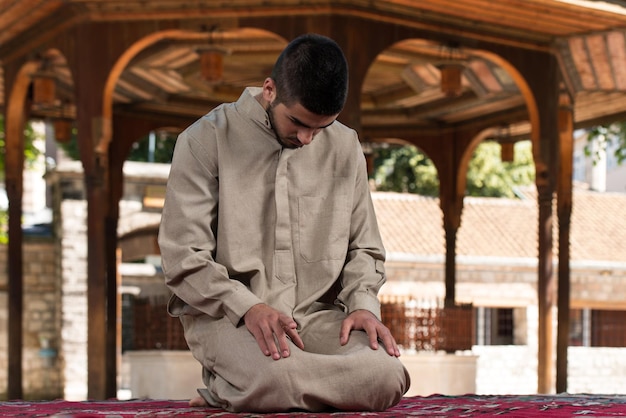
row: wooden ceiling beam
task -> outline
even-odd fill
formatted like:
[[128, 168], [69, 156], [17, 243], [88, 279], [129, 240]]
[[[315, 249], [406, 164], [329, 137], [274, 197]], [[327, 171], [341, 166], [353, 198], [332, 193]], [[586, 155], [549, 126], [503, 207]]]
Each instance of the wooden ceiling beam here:
[[133, 115], [143, 119], [150, 119], [167, 121], [170, 120], [183, 120], [190, 123], [209, 112], [214, 107], [219, 103], [211, 103], [203, 101], [195, 103], [191, 103], [187, 100], [178, 102], [174, 101], [170, 101], [166, 104], [150, 102], [141, 102], [116, 106], [114, 112], [124, 115]]
[[527, 121], [528, 115], [527, 110], [525, 106], [518, 106], [487, 115], [483, 115], [470, 120], [466, 120], [461, 124], [447, 124], [437, 120], [415, 119], [408, 119], [405, 115], [398, 112], [397, 114], [387, 114], [384, 118], [374, 117], [370, 115], [364, 115], [362, 119], [362, 129], [364, 134], [370, 138], [384, 138], [388, 137], [399, 138], [414, 138], [420, 134], [427, 135], [440, 135], [453, 130], [479, 130]]

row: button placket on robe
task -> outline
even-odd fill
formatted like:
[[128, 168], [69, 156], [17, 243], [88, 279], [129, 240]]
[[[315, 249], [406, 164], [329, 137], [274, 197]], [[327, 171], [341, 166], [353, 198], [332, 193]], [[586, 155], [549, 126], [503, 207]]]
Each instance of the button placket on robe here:
[[295, 305], [295, 292], [294, 288], [296, 283], [294, 258], [293, 257], [293, 252], [289, 196], [288, 159], [297, 150], [291, 149], [283, 149], [280, 154], [277, 168], [275, 188], [276, 212], [275, 246], [274, 261], [274, 265], [275, 277], [279, 279], [285, 286], [274, 289], [275, 297], [280, 293], [280, 298], [274, 298], [275, 303], [279, 301], [286, 311], [290, 311]]

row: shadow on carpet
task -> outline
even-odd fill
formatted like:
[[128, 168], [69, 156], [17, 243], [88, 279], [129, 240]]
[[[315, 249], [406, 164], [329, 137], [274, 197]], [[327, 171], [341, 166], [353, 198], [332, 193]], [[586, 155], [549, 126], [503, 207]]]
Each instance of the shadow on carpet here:
[[41, 417], [74, 418], [101, 417], [114, 418], [137, 417], [184, 417], [193, 418], [216, 417], [304, 417], [316, 418], [339, 417], [408, 417], [414, 416], [455, 417], [503, 416], [510, 417], [532, 417], [548, 414], [552, 417], [565, 417], [586, 416], [599, 417], [626, 416], [626, 395], [577, 395], [561, 394], [559, 395], [500, 395], [494, 396], [478, 395], [450, 396], [434, 395], [426, 397], [405, 397], [398, 405], [384, 412], [344, 412], [310, 413], [299, 412], [264, 414], [248, 413], [232, 413], [213, 408], [189, 407], [186, 400], [175, 401], [169, 400], [86, 401], [76, 402], [62, 400], [50, 401], [9, 401], [0, 403], [0, 417]]

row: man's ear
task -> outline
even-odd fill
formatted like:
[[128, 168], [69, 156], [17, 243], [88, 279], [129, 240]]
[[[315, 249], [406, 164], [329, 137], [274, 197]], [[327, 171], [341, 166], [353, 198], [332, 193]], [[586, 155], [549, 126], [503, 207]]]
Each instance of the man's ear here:
[[265, 79], [265, 80], [262, 87], [262, 94], [264, 101], [265, 101], [269, 104], [271, 104], [276, 97], [276, 88], [274, 80], [269, 77]]

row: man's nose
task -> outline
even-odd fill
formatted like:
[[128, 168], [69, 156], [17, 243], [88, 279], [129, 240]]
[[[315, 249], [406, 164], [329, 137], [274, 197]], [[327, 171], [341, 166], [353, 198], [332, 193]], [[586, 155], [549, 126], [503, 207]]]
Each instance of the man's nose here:
[[315, 133], [315, 129], [309, 129], [305, 128], [299, 130], [297, 136], [298, 140], [304, 145], [307, 145], [311, 143], [313, 139]]

